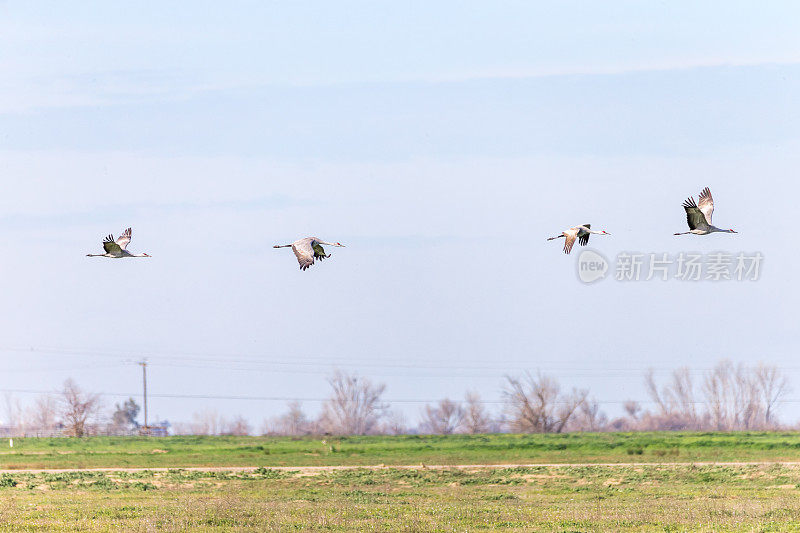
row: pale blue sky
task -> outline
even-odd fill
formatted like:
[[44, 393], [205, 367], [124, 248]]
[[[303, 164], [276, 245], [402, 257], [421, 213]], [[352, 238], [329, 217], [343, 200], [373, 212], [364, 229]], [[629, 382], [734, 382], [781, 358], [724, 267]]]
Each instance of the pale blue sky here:
[[[350, 2], [135, 3], [3, 2], [0, 6], [0, 226], [1, 389], [53, 390], [71, 375], [89, 390], [139, 392], [140, 370], [128, 362], [147, 355], [152, 393], [317, 398], [327, 395], [325, 376], [335, 365], [387, 383], [388, 399], [458, 397], [475, 388], [488, 400], [499, 399], [503, 374], [539, 368], [559, 376], [565, 386], [588, 386], [601, 402], [645, 398], [641, 375], [649, 365], [664, 370], [687, 364], [700, 371], [724, 357], [750, 364], [762, 360], [788, 368], [800, 398], [796, 327], [798, 253], [792, 229], [800, 187], [794, 177], [800, 161], [800, 34], [795, 30], [800, 10], [792, 3], [719, 3]], [[600, 252], [761, 251], [765, 258], [762, 280], [754, 283], [657, 283], [580, 285], [575, 276], [575, 255], [566, 257], [545, 238], [584, 221], [614, 234], [591, 242]], [[150, 411], [177, 422], [204, 408], [247, 416], [255, 425], [284, 409], [283, 402], [153, 398]], [[716, 224], [740, 230], [739, 235], [673, 237], [686, 226], [680, 203], [708, 184], [717, 200]], [[270, 248], [310, 234], [345, 243], [331, 260], [300, 273], [289, 251]], [[151, 253], [151, 261], [88, 260], [104, 235], [133, 225], [132, 251]], [[784, 418], [796, 421], [800, 405], [787, 405]], [[414, 422], [419, 405], [398, 404]]]

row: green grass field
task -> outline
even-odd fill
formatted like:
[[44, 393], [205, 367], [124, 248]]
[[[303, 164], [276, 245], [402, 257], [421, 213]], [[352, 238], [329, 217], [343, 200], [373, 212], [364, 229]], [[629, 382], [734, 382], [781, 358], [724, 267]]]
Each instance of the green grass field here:
[[261, 466], [321, 466], [325, 465], [494, 464], [596, 462], [773, 461], [800, 461], [800, 432], [779, 433], [760, 432], [746, 433], [676, 433], [509, 435], [392, 436], [280, 438], [264, 437], [223, 437], [187, 436], [159, 438], [118, 437], [15, 439], [13, 448], [4, 447], [8, 442], [0, 440], [0, 469], [24, 469], [120, 467]]
[[[214, 530], [219, 531], [472, 531], [476, 530], [541, 531], [795, 531], [800, 530], [800, 464], [769, 464], [778, 461], [800, 461], [800, 433], [650, 433], [642, 434], [512, 435], [428, 437], [367, 437], [306, 439], [221, 437], [22, 439], [0, 456], [0, 506], [0, 531]], [[170, 470], [31, 472], [21, 469], [166, 467]], [[564, 463], [560, 466], [434, 467], [430, 465], [496, 464]], [[382, 465], [386, 467], [326, 470], [302, 468], [313, 465]], [[735, 465], [665, 464], [701, 462], [757, 461], [765, 464]], [[568, 463], [621, 463], [617, 465], [571, 465]], [[417, 465], [413, 468], [396, 468], [391, 465]], [[178, 467], [201, 467], [197, 471]]]

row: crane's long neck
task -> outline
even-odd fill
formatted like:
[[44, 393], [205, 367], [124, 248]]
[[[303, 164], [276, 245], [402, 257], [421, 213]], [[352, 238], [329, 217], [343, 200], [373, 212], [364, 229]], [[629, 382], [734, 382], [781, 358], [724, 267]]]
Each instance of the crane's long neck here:
[[106, 255], [104, 254], [87, 254], [87, 257], [103, 257]]
[[273, 248], [277, 248], [290, 247], [292, 246], [292, 244], [288, 244], [286, 245], [274, 245]]
[[593, 230], [586, 226], [581, 225], [583, 226], [579, 226], [579, 228], [588, 233], [592, 234], [596, 234], [600, 235], [607, 234], [604, 230]]

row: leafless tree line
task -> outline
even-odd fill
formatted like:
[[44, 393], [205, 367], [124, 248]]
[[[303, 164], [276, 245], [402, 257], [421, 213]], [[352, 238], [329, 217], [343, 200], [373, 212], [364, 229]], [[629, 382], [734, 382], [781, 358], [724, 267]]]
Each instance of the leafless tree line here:
[[101, 434], [134, 434], [139, 426], [135, 419], [138, 408], [133, 398], [116, 407], [107, 417], [104, 411], [104, 406], [99, 395], [83, 391], [73, 379], [67, 379], [58, 393], [40, 395], [26, 408], [10, 394], [5, 394], [3, 423], [0, 427], [0, 435], [11, 437], [40, 436], [83, 436]]
[[611, 430], [708, 430], [719, 431], [742, 430], [766, 430], [781, 427], [776, 412], [780, 402], [791, 390], [788, 380], [776, 367], [760, 363], [751, 367], [741, 364], [735, 365], [728, 360], [722, 360], [695, 380], [691, 371], [685, 367], [674, 370], [665, 383], [657, 384], [652, 370], [645, 375], [645, 383], [652, 403], [655, 407], [651, 410], [643, 410], [635, 401], [625, 404], [626, 416], [612, 421], [609, 425]]
[[598, 402], [590, 398], [587, 390], [575, 389], [565, 393], [554, 378], [541, 373], [534, 374], [528, 373], [517, 377], [507, 376], [504, 388], [504, 405], [502, 410], [492, 413], [476, 391], [468, 391], [462, 400], [443, 399], [433, 404], [424, 405], [421, 409], [418, 428], [408, 427], [403, 414], [391, 410], [381, 397], [386, 387], [382, 384], [375, 385], [368, 380], [338, 372], [329, 381], [333, 391], [317, 419], [308, 418], [299, 402], [290, 402], [286, 413], [265, 422], [261, 432], [268, 434], [285, 435], [331, 434], [336, 435], [363, 434], [398, 434], [409, 433], [440, 434], [464, 433], [469, 434], [492, 433], [504, 431], [528, 432], [602, 431], [606, 424], [606, 417], [600, 412]]
[[265, 423], [262, 433], [283, 435], [332, 434], [397, 434], [415, 432], [430, 434], [511, 432], [522, 433], [553, 433], [583, 431], [708, 430], [724, 431], [773, 429], [780, 427], [776, 412], [780, 402], [790, 390], [789, 382], [777, 367], [763, 364], [750, 367], [724, 360], [700, 375], [696, 383], [689, 368], [677, 368], [664, 383], [657, 383], [654, 371], [645, 373], [645, 385], [653, 408], [645, 409], [636, 401], [625, 402], [623, 415], [609, 420], [587, 388], [563, 390], [557, 379], [541, 372], [506, 377], [503, 388], [503, 407], [497, 413], [490, 412], [476, 392], [468, 392], [462, 401], [447, 398], [421, 408], [418, 428], [410, 428], [401, 413], [390, 411], [381, 397], [386, 386], [338, 372], [329, 381], [333, 390], [318, 419], [311, 419], [304, 412], [299, 402], [291, 402], [286, 413]]
[[[300, 402], [289, 402], [285, 413], [273, 419], [265, 421], [260, 432], [266, 434], [299, 436], [313, 434], [355, 435], [384, 433], [397, 434], [404, 433], [406, 428], [402, 415], [389, 411], [389, 405], [382, 399], [385, 389], [385, 384], [373, 384], [369, 379], [337, 371], [328, 380], [331, 390], [330, 398], [323, 404], [319, 417], [310, 419], [303, 410]], [[176, 423], [173, 428], [175, 434], [240, 435], [252, 434], [253, 429], [244, 418], [239, 417], [229, 420], [212, 410], [195, 413], [189, 423]]]
[[248, 421], [242, 416], [237, 416], [230, 419], [222, 415], [213, 409], [209, 409], [194, 414], [190, 422], [180, 422], [175, 424], [172, 428], [173, 433], [179, 435], [248, 435], [252, 434], [252, 427]]
[[323, 405], [319, 416], [315, 419], [310, 419], [303, 411], [300, 402], [290, 402], [286, 413], [274, 419], [265, 421], [261, 431], [266, 434], [287, 435], [327, 434], [340, 435], [387, 434], [401, 434], [406, 432], [405, 420], [400, 413], [392, 412], [383, 398], [386, 384], [374, 384], [371, 380], [352, 374], [336, 371], [328, 380], [331, 390], [329, 398]]
[[[624, 402], [622, 415], [609, 420], [587, 389], [563, 389], [556, 378], [541, 372], [504, 377], [502, 409], [490, 410], [477, 392], [468, 391], [462, 400], [446, 398], [420, 408], [418, 425], [411, 428], [402, 412], [393, 411], [384, 399], [385, 385], [354, 374], [337, 371], [328, 379], [330, 393], [316, 418], [308, 417], [299, 401], [290, 402], [284, 414], [265, 421], [259, 432], [263, 434], [286, 435], [432, 434], [513, 432], [518, 433], [555, 433], [581, 431], [696, 430], [758, 430], [778, 428], [777, 408], [790, 390], [789, 382], [777, 367], [763, 364], [748, 366], [724, 360], [705, 372], [694, 373], [687, 368], [678, 368], [659, 384], [652, 369], [645, 374], [644, 381], [650, 399], [647, 410], [637, 401]], [[5, 413], [0, 436], [80, 436], [96, 434], [135, 434], [140, 429], [136, 419], [139, 408], [133, 399], [116, 405], [110, 416], [98, 395], [82, 391], [73, 380], [68, 379], [58, 394], [42, 395], [25, 408], [9, 394], [5, 396]], [[174, 424], [174, 434], [242, 435], [254, 434], [254, 429], [243, 416], [228, 418], [211, 409], [194, 414], [189, 422]]]
[[446, 398], [434, 405], [426, 405], [422, 410], [419, 431], [423, 433], [434, 434], [442, 434], [463, 433], [474, 434], [498, 432], [502, 429], [500, 419], [492, 416], [486, 408], [477, 392], [467, 391], [463, 402], [453, 401]]

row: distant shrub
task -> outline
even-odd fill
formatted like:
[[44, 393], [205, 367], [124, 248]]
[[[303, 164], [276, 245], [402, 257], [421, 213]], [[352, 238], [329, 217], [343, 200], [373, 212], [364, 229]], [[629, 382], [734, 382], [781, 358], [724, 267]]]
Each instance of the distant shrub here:
[[294, 472], [287, 472], [280, 470], [272, 468], [267, 468], [262, 466], [255, 469], [253, 473], [257, 476], [263, 479], [279, 479], [284, 478], [293, 473]]

